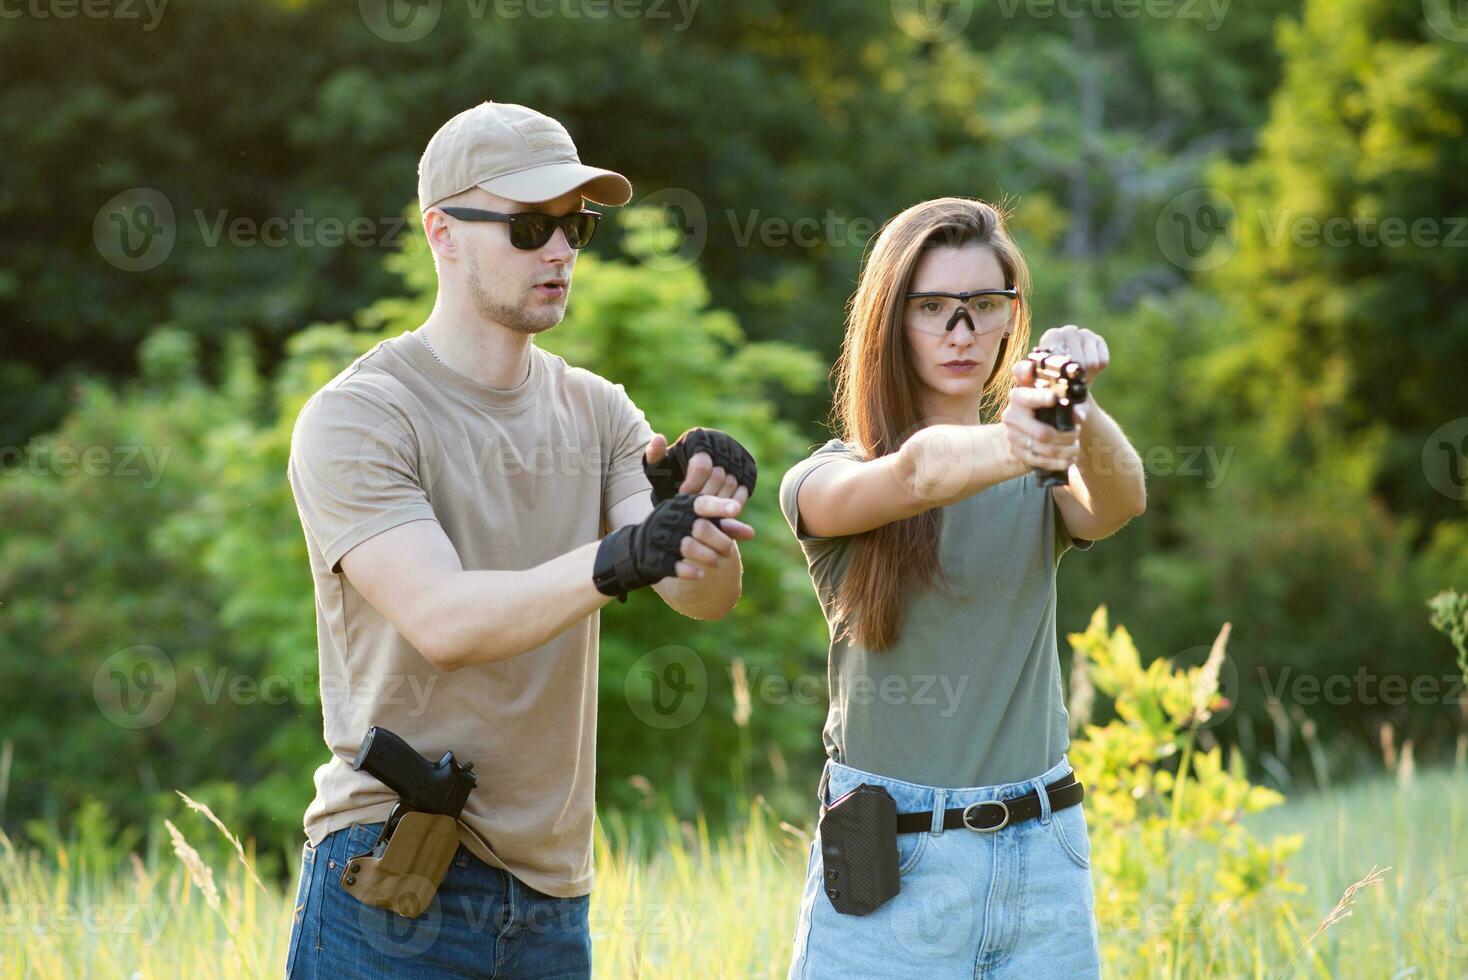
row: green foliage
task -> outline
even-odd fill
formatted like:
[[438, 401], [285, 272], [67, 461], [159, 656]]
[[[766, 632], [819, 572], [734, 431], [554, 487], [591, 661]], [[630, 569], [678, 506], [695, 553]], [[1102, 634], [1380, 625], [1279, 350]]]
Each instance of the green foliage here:
[[[322, 760], [315, 624], [307, 552], [285, 473], [291, 429], [303, 401], [373, 344], [419, 323], [432, 304], [432, 267], [422, 243], [405, 248], [395, 264], [410, 291], [362, 312], [366, 333], [338, 325], [316, 325], [293, 336], [273, 383], [262, 380], [244, 343], [231, 342], [217, 386], [200, 381], [193, 337], [174, 329], [155, 332], [140, 353], [145, 380], [120, 392], [90, 381], [64, 428], [35, 446], [36, 468], [0, 479], [0, 512], [9, 530], [0, 553], [0, 589], [10, 597], [0, 647], [0, 707], [16, 757], [11, 813], [63, 819], [89, 796], [109, 800], [119, 820], [140, 823], [175, 786], [197, 792], [252, 829], [276, 837], [294, 832], [312, 792], [311, 772]], [[729, 672], [736, 656], [754, 673], [793, 677], [824, 657], [824, 626], [803, 585], [803, 565], [774, 500], [780, 472], [806, 451], [803, 439], [771, 408], [771, 390], [805, 392], [819, 383], [824, 369], [810, 353], [780, 342], [749, 343], [731, 315], [713, 308], [696, 267], [666, 273], [587, 255], [580, 260], [570, 316], [541, 341], [573, 362], [624, 384], [657, 429], [672, 438], [695, 423], [732, 431], [765, 464], [764, 476], [744, 515], [760, 530], [759, 545], [744, 548], [744, 599], [736, 613], [715, 624], [686, 621], [649, 592], [608, 613], [602, 635], [601, 800], [629, 805], [643, 797], [626, 779], [653, 777], [686, 815], [696, 812], [789, 757], [818, 753], [819, 708], [789, 700], [759, 707], [745, 729], [730, 723], [735, 698]], [[672, 638], [695, 653], [707, 670], [704, 709], [680, 730], [650, 728], [629, 707], [633, 664]], [[161, 464], [146, 480], [47, 464], [64, 448], [132, 446], [154, 450]], [[805, 793], [773, 784], [792, 813], [801, 809]], [[146, 710], [131, 718], [123, 706], [141, 694]], [[750, 736], [769, 754], [750, 758]]]
[[[485, 98], [533, 105], [566, 122], [587, 160], [628, 173], [639, 197], [680, 188], [698, 197], [708, 234], [702, 261], [717, 307], [733, 311], [755, 340], [790, 339], [831, 359], [865, 234], [902, 207], [938, 193], [1019, 194], [1036, 208], [1034, 245], [1059, 234], [1069, 215], [1098, 234], [1070, 234], [1063, 246], [1070, 257], [1141, 256], [1152, 235], [1141, 207], [1197, 166], [1195, 146], [1256, 126], [1278, 67], [1268, 39], [1274, 16], [1298, 0], [1236, 6], [1217, 24], [1189, 17], [1109, 19], [1100, 31], [1067, 17], [997, 16], [993, 4], [977, 5], [953, 40], [934, 44], [899, 28], [888, 5], [839, 2], [696, 4], [685, 23], [678, 4], [645, 4], [670, 16], [502, 16], [493, 2], [418, 5], [439, 17], [432, 32], [405, 44], [374, 35], [358, 5], [321, 0], [190, 0], [138, 18], [22, 15], [0, 19], [0, 62], [7, 67], [0, 210], [8, 248], [0, 290], [0, 444], [12, 444], [59, 421], [68, 377], [77, 372], [132, 376], [136, 346], [158, 321], [170, 320], [216, 351], [224, 336], [246, 330], [270, 370], [300, 324], [344, 320], [394, 286], [379, 259], [401, 241], [395, 217], [414, 191], [417, 159], [433, 130], [451, 114]], [[91, 233], [99, 208], [133, 187], [155, 189], [172, 204], [177, 240], [165, 262], [147, 271], [126, 272], [103, 261]], [[318, 228], [329, 219], [370, 223], [367, 244], [333, 244]], [[268, 220], [299, 220], [282, 246], [252, 234]], [[1160, 183], [1140, 174], [1180, 152], [1181, 164]], [[781, 408], [813, 418], [821, 399], [791, 397]], [[1080, 111], [1081, 93], [1094, 93], [1102, 113]], [[791, 234], [800, 219], [823, 227], [811, 237]], [[229, 224], [241, 218], [248, 235], [232, 240]], [[594, 247], [616, 255], [610, 235]], [[1065, 280], [1044, 287], [1058, 297]]]
[[[1269, 761], [1276, 786], [1291, 786], [1290, 726], [1312, 726], [1343, 770], [1375, 756], [1370, 747], [1383, 723], [1411, 732], [1418, 746], [1446, 750], [1458, 732], [1433, 634], [1419, 611], [1431, 595], [1468, 577], [1468, 529], [1461, 484], [1462, 452], [1432, 434], [1461, 414], [1457, 365], [1468, 345], [1456, 234], [1468, 246], [1468, 226], [1459, 227], [1468, 199], [1468, 91], [1458, 70], [1462, 47], [1428, 28], [1422, 10], [1375, 0], [1307, 3], [1300, 20], [1279, 22], [1282, 75], [1250, 160], [1211, 167], [1206, 179], [1235, 216], [1231, 235], [1217, 244], [1227, 258], [1219, 268], [1193, 273], [1194, 286], [1120, 310], [1083, 306], [1079, 318], [1106, 336], [1116, 362], [1097, 384], [1098, 398], [1127, 430], [1148, 468], [1148, 515], [1105, 546], [1116, 554], [1104, 567], [1089, 558], [1062, 568], [1061, 621], [1077, 622], [1104, 601], [1161, 649], [1178, 653], [1205, 648], [1214, 622], [1231, 619], [1238, 627], [1230, 658], [1238, 678], [1237, 707], [1219, 737]], [[1292, 696], [1292, 678], [1322, 681], [1366, 675], [1366, 695], [1333, 700]], [[1386, 700], [1374, 685], [1387, 677], [1435, 681], [1438, 697]], [[1275, 717], [1282, 684], [1288, 719]]]
[[[304, 546], [283, 474], [291, 424], [304, 398], [380, 337], [418, 325], [435, 283], [409, 207], [418, 152], [444, 117], [486, 97], [535, 105], [566, 121], [587, 160], [627, 172], [641, 198], [668, 188], [690, 192], [707, 236], [685, 263], [658, 261], [681, 237], [659, 212], [630, 209], [583, 255], [570, 315], [545, 345], [625, 386], [662, 433], [719, 424], [754, 446], [765, 475], [749, 513], [761, 536], [745, 550], [745, 599], [723, 623], [687, 624], [647, 595], [607, 611], [603, 638], [603, 800], [632, 806], [647, 776], [687, 814], [761, 780], [781, 813], [802, 813], [819, 750], [820, 706], [789, 697], [790, 681], [823, 677], [827, 634], [773, 494], [783, 469], [824, 438], [825, 386], [867, 232], [913, 201], [953, 192], [1006, 201], [1035, 276], [1035, 329], [1075, 321], [1107, 337], [1114, 360], [1096, 391], [1148, 463], [1148, 513], [1061, 570], [1059, 623], [1081, 627], [1101, 603], [1177, 658], [1205, 648], [1220, 620], [1238, 624], [1229, 659], [1240, 682], [1229, 722], [1209, 729], [1285, 789], [1304, 768], [1290, 726], [1317, 731], [1338, 771], [1372, 760], [1378, 726], [1389, 722], [1425, 756], [1458, 736], [1460, 717], [1437, 702], [1277, 704], [1268, 693], [1286, 675], [1441, 675], [1441, 641], [1420, 613], [1430, 596], [1468, 583], [1468, 526], [1451, 458], [1428, 438], [1454, 416], [1468, 325], [1456, 247], [1368, 245], [1354, 223], [1344, 245], [1302, 244], [1291, 233], [1302, 219], [1439, 219], [1468, 214], [1468, 96], [1460, 48], [1431, 23], [1446, 8], [1371, 0], [1279, 0], [1228, 7], [1224, 19], [1006, 16], [981, 3], [952, 39], [927, 38], [906, 11], [844, 2], [704, 4], [683, 28], [659, 18], [473, 17], [471, 4], [443, 4], [438, 28], [411, 44], [376, 37], [350, 3], [189, 0], [150, 30], [118, 18], [0, 17], [0, 56], [8, 70], [0, 201], [8, 258], [0, 277], [0, 740], [15, 747], [2, 820], [71, 816], [90, 794], [107, 800], [122, 823], [141, 821], [170, 786], [204, 787], [231, 820], [293, 833], [319, 752], [314, 638]], [[1158, 256], [1156, 217], [1165, 200], [1205, 183], [1233, 202], [1238, 250], [1218, 271], [1188, 273]], [[128, 273], [103, 260], [91, 231], [103, 202], [131, 188], [155, 188], [174, 205], [178, 242], [157, 269]], [[635, 722], [626, 687], [641, 658], [674, 637], [695, 652], [710, 676], [703, 712], [672, 732]], [[369, 221], [377, 235], [368, 245], [213, 241], [220, 223], [298, 216]], [[126, 729], [125, 684], [156, 681], [160, 654], [171, 669], [174, 705], [157, 725]], [[284, 699], [248, 689], [269, 677]], [[106, 472], [85, 472], [88, 448]]]
[[[1462, 249], [1468, 246], [1468, 126], [1468, 75], [1461, 71], [1462, 46], [1425, 27], [1420, 9], [1380, 0], [1310, 0], [1299, 22], [1286, 22], [1279, 33], [1286, 71], [1253, 160], [1238, 166], [1220, 166], [1215, 180], [1237, 210], [1237, 252], [1209, 282], [1238, 314], [1230, 329], [1234, 342], [1216, 358], [1212, 376], [1223, 397], [1238, 400], [1238, 422], [1252, 428], [1273, 460], [1306, 455], [1315, 462], [1350, 461], [1349, 487], [1375, 493], [1395, 513], [1412, 512], [1432, 520], [1463, 519], [1462, 495], [1450, 496], [1424, 476], [1424, 446], [1430, 433], [1459, 413], [1462, 355], [1468, 348], [1468, 308], [1463, 301]], [[1295, 486], [1295, 468], [1281, 465], [1267, 486], [1284, 490]]]
[[[1447, 241], [1468, 204], [1468, 87], [1460, 70], [1461, 47], [1426, 28], [1420, 11], [1376, 0], [1307, 3], [1300, 22], [1283, 21], [1279, 33], [1284, 72], [1252, 160], [1217, 166], [1209, 181], [1233, 209], [1236, 250], [1218, 269], [1195, 273], [1197, 288], [1096, 320], [1117, 356], [1116, 375], [1100, 379], [1099, 394], [1149, 461], [1149, 513], [1114, 542], [1130, 556], [1092, 582], [1068, 562], [1061, 590], [1063, 618], [1078, 617], [1105, 600], [1162, 649], [1180, 652], [1204, 646], [1213, 621], [1238, 623], [1231, 658], [1239, 679], [1238, 706], [1223, 737], [1262, 759], [1290, 746], [1270, 705], [1283, 683], [1291, 724], [1315, 726], [1341, 769], [1374, 756], [1369, 747], [1383, 722], [1411, 732], [1418, 745], [1447, 749], [1458, 732], [1434, 638], [1419, 610], [1431, 595], [1468, 577], [1468, 530], [1457, 460], [1438, 457], [1432, 434], [1460, 414], [1458, 366], [1468, 343], [1459, 249]], [[1303, 676], [1316, 683], [1362, 671], [1372, 686], [1343, 700], [1294, 698], [1287, 682]], [[1437, 697], [1387, 700], [1374, 685], [1386, 677], [1436, 681]], [[1190, 447], [1213, 453], [1218, 462], [1189, 478], [1176, 469]], [[1276, 758], [1272, 776], [1285, 789], [1293, 763]]]
[[1468, 596], [1450, 590], [1438, 594], [1428, 603], [1431, 609], [1430, 624], [1450, 639], [1457, 653], [1457, 665], [1464, 678], [1468, 682]]
[[1304, 891], [1285, 874], [1286, 860], [1302, 846], [1303, 834], [1259, 840], [1242, 825], [1241, 818], [1285, 802], [1281, 793], [1248, 782], [1242, 757], [1234, 751], [1225, 765], [1223, 747], [1198, 748], [1198, 735], [1218, 711], [1232, 707], [1219, 692], [1219, 675], [1225, 655], [1229, 627], [1221, 631], [1205, 664], [1176, 670], [1168, 657], [1144, 665], [1125, 626], [1109, 630], [1106, 607], [1096, 610], [1086, 631], [1068, 635], [1076, 655], [1072, 685], [1073, 700], [1090, 684], [1114, 702], [1116, 717], [1104, 725], [1089, 724], [1071, 746], [1071, 760], [1087, 790], [1098, 908], [1124, 915], [1154, 911], [1142, 941], [1122, 933], [1107, 936], [1102, 953], [1112, 969], [1149, 975], [1197, 974], [1198, 964], [1185, 969], [1199, 941], [1216, 944], [1277, 897]]
[[[251, 780], [249, 744], [271, 725], [265, 717], [204, 694], [220, 665], [247, 672], [254, 666], [246, 649], [229, 649], [216, 615], [218, 598], [192, 557], [166, 547], [168, 522], [198, 505], [213, 477], [204, 450], [212, 434], [226, 428], [248, 409], [234, 388], [213, 389], [198, 380], [191, 337], [166, 328], [155, 334], [141, 352], [144, 378], [119, 392], [95, 381], [77, 386], [72, 413], [59, 430], [28, 445], [23, 462], [0, 481], [0, 593], [6, 598], [0, 634], [0, 708], [5, 738], [15, 745], [8, 815], [69, 818], [80, 800], [92, 795], [108, 800], [119, 820], [139, 823], [151, 808], [147, 796], [179, 786]], [[127, 697], [141, 694], [143, 713], [128, 714]]]

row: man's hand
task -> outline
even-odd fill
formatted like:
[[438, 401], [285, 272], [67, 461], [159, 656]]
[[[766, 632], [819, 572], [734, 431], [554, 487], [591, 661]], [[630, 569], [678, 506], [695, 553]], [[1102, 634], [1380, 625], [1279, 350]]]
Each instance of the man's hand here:
[[[694, 619], [721, 619], [738, 599], [741, 565], [737, 542], [753, 539], [756, 529], [737, 519], [753, 488], [742, 485], [723, 468], [715, 466], [709, 452], [694, 452], [688, 460], [681, 482], [675, 492], [700, 494], [700, 499], [725, 504], [728, 512], [695, 520], [691, 534], [683, 539], [678, 574], [655, 584], [654, 588], [672, 608]], [[647, 497], [634, 496], [618, 504], [613, 513], [613, 526], [640, 519], [655, 492]], [[661, 464], [671, 470], [673, 463], [667, 459], [669, 448], [666, 438], [655, 432], [644, 454], [644, 467], [655, 472]]]
[[[716, 567], [721, 559], [720, 548], [733, 549], [732, 541], [708, 519], [737, 513], [743, 507], [740, 502], [708, 495], [678, 494], [660, 503], [642, 523], [622, 527], [603, 538], [597, 554], [593, 578], [598, 590], [625, 602], [627, 592], [659, 582], [667, 577], [702, 578], [706, 567]], [[703, 525], [705, 529], [700, 541], [696, 525]], [[722, 538], [728, 545], [719, 545]]]
[[677, 493], [709, 494], [745, 502], [753, 491], [757, 475], [757, 467], [751, 454], [731, 436], [717, 429], [695, 428], [686, 431], [670, 448], [664, 436], [655, 432], [644, 455], [644, 470], [653, 488], [652, 499], [655, 504]]

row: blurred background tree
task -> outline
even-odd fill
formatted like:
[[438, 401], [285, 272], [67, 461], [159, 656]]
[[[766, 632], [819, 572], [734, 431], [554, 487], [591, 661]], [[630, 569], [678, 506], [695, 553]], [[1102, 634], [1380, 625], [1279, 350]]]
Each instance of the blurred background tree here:
[[[295, 833], [321, 754], [310, 583], [299, 526], [283, 475], [291, 423], [306, 397], [379, 339], [416, 326], [429, 306], [433, 273], [415, 239], [415, 163], [428, 137], [449, 115], [486, 98], [532, 105], [566, 122], [587, 160], [630, 175], [639, 200], [582, 257], [568, 320], [541, 340], [566, 358], [621, 383], [667, 436], [696, 423], [729, 428], [762, 460], [743, 603], [720, 624], [690, 624], [643, 595], [603, 617], [600, 799], [634, 811], [655, 790], [686, 814], [756, 791], [803, 820], [819, 758], [823, 703], [793, 697], [789, 682], [823, 675], [827, 636], [798, 551], [773, 502], [779, 474], [826, 437], [827, 378], [866, 238], [903, 206], [950, 193], [1008, 202], [1035, 277], [1036, 328], [1077, 322], [1106, 336], [1115, 360], [1095, 391], [1148, 463], [1149, 512], [1099, 549], [1062, 562], [1060, 631], [1083, 630], [1099, 605], [1155, 652], [1196, 668], [1223, 621], [1235, 624], [1221, 683], [1231, 711], [1199, 737], [1240, 747], [1254, 777], [1285, 791], [1374, 763], [1382, 724], [1416, 740], [1419, 759], [1460, 751], [1452, 650], [1421, 614], [1428, 597], [1468, 581], [1468, 425], [1455, 376], [1468, 350], [1461, 249], [1468, 240], [1468, 78], [1459, 70], [1467, 37], [1435, 2], [1287, 0], [1132, 17], [1074, 16], [1006, 0], [951, 5], [937, 25], [912, 6], [756, 1], [641, 17], [497, 16], [494, 4], [432, 3], [434, 28], [414, 38], [325, 0], [178, 0], [156, 18], [0, 17], [6, 100], [0, 167], [0, 449], [0, 742], [12, 746], [0, 822], [69, 818], [89, 795], [132, 822], [174, 802], [173, 787], [204, 795], [233, 824], [281, 837]], [[639, 718], [625, 681], [640, 662], [672, 641], [706, 669], [708, 704], [686, 727], [660, 730]], [[168, 204], [171, 245], [153, 267], [131, 271], [104, 247], [111, 202], [145, 193]], [[1374, 697], [1301, 698], [1292, 677], [1372, 675]], [[125, 679], [172, 690], [161, 720], [109, 693]], [[1385, 676], [1442, 678], [1431, 698], [1381, 696]], [[366, 225], [362, 242], [331, 244], [323, 222]], [[100, 446], [101, 476], [80, 462]]]

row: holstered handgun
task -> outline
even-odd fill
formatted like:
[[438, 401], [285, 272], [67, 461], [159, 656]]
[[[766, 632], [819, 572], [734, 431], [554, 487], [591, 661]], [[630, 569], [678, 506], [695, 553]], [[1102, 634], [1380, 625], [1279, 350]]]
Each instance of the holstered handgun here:
[[352, 766], [354, 770], [367, 772], [398, 793], [399, 798], [369, 851], [348, 858], [340, 878], [344, 888], [361, 902], [413, 919], [429, 907], [458, 847], [457, 818], [476, 782], [471, 763], [460, 764], [449, 751], [434, 765], [392, 732], [376, 725], [368, 730]]
[[889, 792], [879, 785], [863, 783], [831, 803], [820, 819], [819, 830], [825, 872], [823, 885], [834, 909], [840, 913], [859, 916], [871, 913], [900, 892], [900, 881], [896, 835], [896, 804]]
[[[1034, 387], [1055, 390], [1057, 399], [1056, 404], [1036, 409], [1034, 413], [1038, 419], [1062, 431], [1074, 430], [1074, 405], [1087, 399], [1088, 391], [1083, 366], [1063, 352], [1044, 347], [1035, 347], [1025, 357], [1034, 364]], [[1042, 487], [1068, 484], [1067, 470], [1037, 470], [1038, 485]]]

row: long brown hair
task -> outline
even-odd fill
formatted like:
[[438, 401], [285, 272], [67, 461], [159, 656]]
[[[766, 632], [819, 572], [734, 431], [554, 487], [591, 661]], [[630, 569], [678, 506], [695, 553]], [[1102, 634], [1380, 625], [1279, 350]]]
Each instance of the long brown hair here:
[[[991, 249], [1003, 270], [1007, 286], [1018, 289], [1019, 301], [1012, 331], [1001, 343], [993, 371], [985, 383], [978, 420], [961, 420], [975, 425], [996, 421], [1014, 385], [1012, 366], [1029, 348], [1029, 275], [1025, 260], [1005, 229], [1009, 212], [977, 199], [946, 197], [915, 204], [887, 221], [864, 257], [858, 286], [848, 306], [847, 329], [835, 369], [832, 427], [869, 460], [894, 452], [928, 420], [920, 418], [916, 390], [921, 381], [908, 356], [903, 327], [904, 298], [917, 263], [928, 249], [979, 244]], [[938, 562], [943, 510], [934, 507], [916, 516], [882, 525], [854, 537], [850, 564], [835, 601], [834, 615], [861, 646], [876, 652], [894, 643], [901, 626], [904, 596], [908, 589], [932, 587], [936, 579], [948, 585]]]

